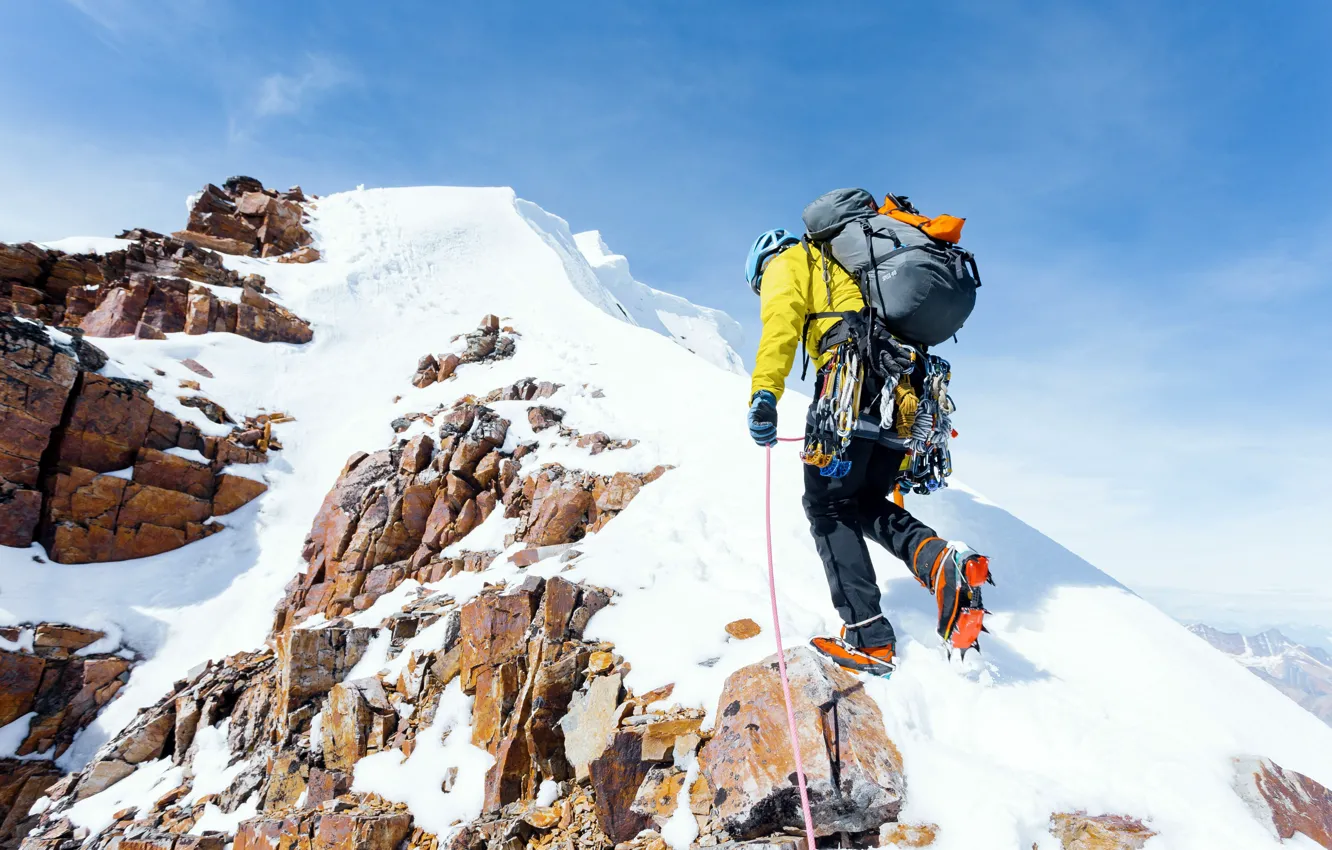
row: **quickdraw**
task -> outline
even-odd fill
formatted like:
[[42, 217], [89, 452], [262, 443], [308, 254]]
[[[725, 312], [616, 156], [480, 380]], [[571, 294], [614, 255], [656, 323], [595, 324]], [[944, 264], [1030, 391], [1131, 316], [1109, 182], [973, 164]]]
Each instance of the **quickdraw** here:
[[828, 367], [823, 374], [823, 384], [811, 418], [809, 432], [801, 456], [804, 463], [817, 467], [823, 477], [843, 478], [850, 471], [851, 462], [844, 457], [855, 433], [864, 382], [864, 373], [859, 354], [853, 345], [839, 345], [834, 350]]
[[908, 454], [907, 463], [899, 476], [898, 484], [902, 490], [927, 495], [947, 486], [947, 479], [952, 473], [950, 442], [957, 434], [950, 419], [956, 408], [948, 392], [951, 375], [951, 364], [938, 356], [927, 354], [923, 357], [924, 371], [917, 407], [913, 421], [909, 422], [910, 434], [904, 438]]

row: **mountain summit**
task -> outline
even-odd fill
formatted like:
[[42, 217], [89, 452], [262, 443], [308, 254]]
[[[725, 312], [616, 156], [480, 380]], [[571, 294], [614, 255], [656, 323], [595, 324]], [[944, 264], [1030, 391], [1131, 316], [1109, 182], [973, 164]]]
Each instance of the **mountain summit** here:
[[[316, 199], [237, 177], [196, 195], [185, 231], [0, 247], [2, 327], [0, 603], [8, 620], [0, 658], [5, 846], [56, 848], [474, 848], [794, 846], [800, 820], [771, 635], [764, 556], [764, 459], [739, 424], [748, 392], [733, 319], [638, 284], [604, 244], [504, 189], [419, 188], [353, 191]], [[949, 659], [937, 642], [932, 604], [900, 563], [875, 553], [883, 592], [899, 634], [899, 669], [889, 681], [855, 678], [796, 648], [789, 655], [818, 832], [831, 845], [955, 848], [1279, 848], [1283, 837], [1332, 846], [1332, 730], [1104, 574], [982, 496], [958, 484], [911, 507], [932, 525], [991, 554], [996, 579], [983, 654]], [[782, 632], [791, 646], [838, 625], [801, 510], [798, 450], [784, 445], [773, 456], [773, 526]], [[783, 422], [801, 423], [807, 397], [783, 397]]]

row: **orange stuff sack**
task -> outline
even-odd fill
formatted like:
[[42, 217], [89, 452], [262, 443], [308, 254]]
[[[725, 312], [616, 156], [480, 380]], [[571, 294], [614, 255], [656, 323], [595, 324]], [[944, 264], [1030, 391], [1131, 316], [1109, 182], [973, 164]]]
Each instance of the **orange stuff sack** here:
[[890, 194], [885, 197], [884, 205], [879, 208], [880, 213], [916, 227], [933, 238], [953, 244], [960, 242], [965, 219], [950, 215], [940, 215], [932, 218], [921, 215], [907, 203], [905, 198], [899, 199]]

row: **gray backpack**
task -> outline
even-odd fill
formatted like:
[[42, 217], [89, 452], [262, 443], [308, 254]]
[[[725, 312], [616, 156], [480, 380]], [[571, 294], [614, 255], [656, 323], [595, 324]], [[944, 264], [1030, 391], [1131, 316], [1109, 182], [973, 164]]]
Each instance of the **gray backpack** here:
[[[874, 196], [864, 189], [838, 189], [821, 196], [805, 208], [802, 217], [807, 231], [806, 239], [818, 247], [826, 260], [829, 255], [857, 282], [869, 312], [869, 328], [879, 324], [901, 340], [921, 346], [937, 345], [956, 335], [972, 312], [980, 279], [973, 255], [948, 242], [933, 238], [918, 227], [879, 213]], [[855, 322], [840, 322], [819, 345], [820, 352], [845, 339]]]

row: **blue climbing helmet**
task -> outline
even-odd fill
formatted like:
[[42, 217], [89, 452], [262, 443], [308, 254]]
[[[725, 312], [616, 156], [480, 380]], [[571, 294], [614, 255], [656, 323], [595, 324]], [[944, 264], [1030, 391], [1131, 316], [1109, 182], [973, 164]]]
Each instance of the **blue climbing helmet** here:
[[756, 295], [760, 292], [762, 274], [768, 260], [789, 246], [800, 243], [800, 238], [784, 229], [779, 228], [764, 232], [754, 243], [749, 252], [746, 264], [746, 279]]

